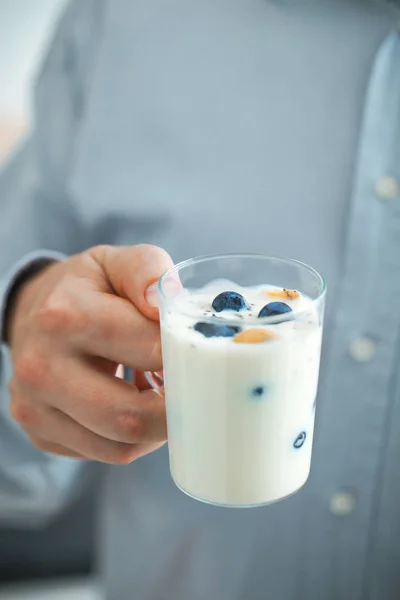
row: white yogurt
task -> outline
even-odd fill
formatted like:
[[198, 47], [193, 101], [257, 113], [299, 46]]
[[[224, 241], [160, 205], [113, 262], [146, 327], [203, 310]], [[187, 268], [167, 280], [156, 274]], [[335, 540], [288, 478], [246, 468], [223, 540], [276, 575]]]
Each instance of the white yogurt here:
[[[190, 290], [176, 300], [163, 315], [162, 326], [163, 356], [171, 474], [178, 487], [189, 495], [210, 503], [234, 506], [248, 506], [266, 504], [283, 498], [297, 491], [307, 480], [310, 468], [322, 331], [322, 326], [311, 300], [303, 296], [295, 299], [271, 297], [269, 293], [277, 288], [269, 286], [243, 288], [230, 282], [217, 281], [200, 290]], [[229, 319], [229, 325], [238, 325], [243, 331], [257, 326], [276, 334], [276, 338], [259, 343], [237, 343], [234, 337], [206, 337], [193, 329], [195, 323], [216, 314], [210, 307], [214, 297], [225, 289], [241, 293], [250, 304], [250, 308], [241, 312], [225, 311], [217, 314], [219, 320]], [[260, 308], [272, 301], [283, 301], [293, 309], [293, 320], [266, 326], [260, 318], [255, 324]]]

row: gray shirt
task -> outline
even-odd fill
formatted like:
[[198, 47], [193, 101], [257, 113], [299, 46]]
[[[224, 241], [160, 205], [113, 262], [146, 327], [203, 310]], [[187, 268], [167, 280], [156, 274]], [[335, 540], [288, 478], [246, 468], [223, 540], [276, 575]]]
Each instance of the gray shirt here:
[[[399, 301], [400, 293], [400, 62], [399, 10], [385, 3], [349, 0], [121, 0], [80, 0], [72, 3], [60, 25], [35, 90], [36, 120], [32, 138], [3, 172], [0, 187], [0, 227], [3, 297], [17, 269], [31, 260], [33, 251], [70, 254], [97, 243], [132, 244], [144, 241], [164, 246], [176, 260], [199, 254], [243, 250], [292, 256], [311, 264], [325, 275], [330, 289], [311, 479], [295, 497], [265, 509], [238, 511], [213, 508], [186, 498], [171, 482], [165, 448], [126, 467], [105, 468], [101, 521], [99, 525], [100, 562], [109, 600], [396, 600], [400, 594], [400, 480], [397, 468], [400, 457]], [[6, 386], [11, 368], [7, 348], [3, 344], [1, 368], [0, 459], [0, 514], [18, 522], [36, 522], [59, 512], [86, 476], [87, 465], [36, 452], [9, 418]]]

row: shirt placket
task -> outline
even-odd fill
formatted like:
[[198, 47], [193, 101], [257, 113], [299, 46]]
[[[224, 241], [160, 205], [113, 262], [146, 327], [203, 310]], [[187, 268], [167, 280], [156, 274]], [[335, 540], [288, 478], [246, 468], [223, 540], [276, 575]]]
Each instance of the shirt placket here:
[[[387, 417], [391, 404], [392, 379], [399, 332], [400, 266], [400, 125], [400, 34], [394, 31], [381, 46], [375, 61], [367, 94], [352, 201], [350, 208], [343, 274], [337, 295], [332, 338], [326, 355], [325, 376], [321, 384], [321, 409], [317, 417], [314, 471], [316, 481], [326, 481], [324, 490], [326, 505], [330, 505], [331, 571], [334, 598], [347, 598], [350, 589], [354, 599], [362, 597], [362, 585], [376, 500], [375, 495], [386, 432]], [[353, 501], [345, 503], [349, 510], [336, 512], [332, 499], [340, 493]], [[321, 524], [326, 515], [321, 513]]]

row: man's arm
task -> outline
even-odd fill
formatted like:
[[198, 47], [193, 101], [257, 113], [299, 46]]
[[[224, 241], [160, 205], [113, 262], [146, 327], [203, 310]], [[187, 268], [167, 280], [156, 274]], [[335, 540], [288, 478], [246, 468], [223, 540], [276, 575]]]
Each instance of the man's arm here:
[[36, 524], [53, 515], [64, 505], [79, 478], [83, 463], [49, 455], [33, 448], [27, 437], [10, 418], [8, 384], [12, 371], [9, 350], [6, 343], [7, 328], [3, 318], [8, 318], [13, 297], [32, 271], [45, 265], [42, 258], [52, 260], [77, 252], [90, 244], [68, 189], [69, 175], [73, 161], [77, 133], [85, 114], [85, 90], [92, 71], [101, 22], [103, 2], [96, 0], [75, 0], [69, 6], [60, 23], [39, 77], [34, 96], [35, 105], [33, 131], [29, 140], [0, 174], [0, 308], [1, 312], [0, 393], [0, 520], [24, 525], [28, 522]]

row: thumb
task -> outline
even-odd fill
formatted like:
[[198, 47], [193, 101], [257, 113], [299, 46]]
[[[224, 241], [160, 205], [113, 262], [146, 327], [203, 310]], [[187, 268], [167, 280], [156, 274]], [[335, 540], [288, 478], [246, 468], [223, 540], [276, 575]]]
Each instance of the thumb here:
[[117, 295], [131, 301], [142, 314], [153, 320], [158, 320], [158, 308], [151, 302], [146, 299], [146, 293], [149, 287], [157, 281], [163, 273], [173, 265], [173, 261], [167, 252], [161, 248], [152, 245], [142, 244], [142, 245], [118, 247], [108, 246], [99, 248], [100, 256], [96, 257], [102, 266], [106, 276]]

